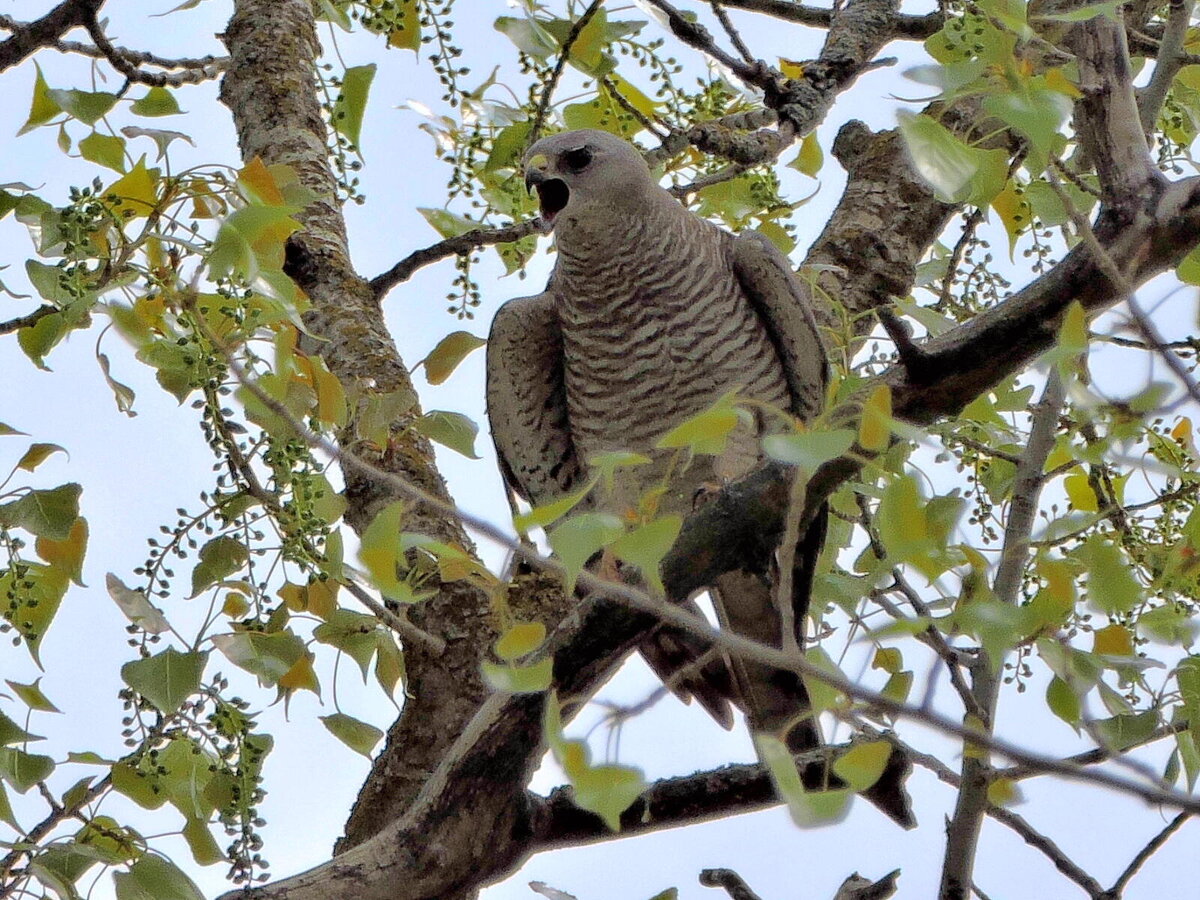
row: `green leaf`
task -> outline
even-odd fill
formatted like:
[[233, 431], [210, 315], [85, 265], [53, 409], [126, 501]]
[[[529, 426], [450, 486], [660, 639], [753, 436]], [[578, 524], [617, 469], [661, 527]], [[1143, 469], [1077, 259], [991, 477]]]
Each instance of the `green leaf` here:
[[984, 96], [983, 107], [986, 112], [1005, 122], [1027, 139], [1029, 148], [1028, 168], [1037, 174], [1045, 169], [1049, 157], [1059, 136], [1059, 130], [1072, 110], [1072, 102], [1066, 95], [1044, 86], [1044, 80], [1033, 79], [1021, 85], [1021, 89], [1013, 92]]
[[1082, 704], [1081, 699], [1067, 683], [1055, 675], [1051, 680], [1046, 691], [1046, 700], [1048, 708], [1057, 716], [1065, 722], [1078, 730], [1078, 726], [1082, 715]]
[[94, 132], [79, 142], [79, 151], [83, 158], [121, 173], [126, 172], [125, 141], [121, 138]]
[[501, 665], [486, 660], [481, 663], [481, 670], [485, 680], [493, 689], [509, 693], [536, 693], [548, 690], [552, 683], [553, 663], [552, 658], [546, 658], [525, 666]]
[[645, 581], [658, 595], [665, 593], [659, 570], [661, 562], [673, 545], [682, 527], [682, 518], [676, 515], [668, 515], [656, 519], [624, 534], [611, 544], [611, 550], [618, 558], [637, 567]]
[[662, 449], [685, 448], [694, 454], [719, 455], [723, 453], [730, 435], [740, 422], [744, 421], [749, 414], [733, 406], [734, 394], [727, 394], [709, 409], [690, 417], [669, 431], [656, 442], [656, 447]]
[[359, 666], [365, 681], [369, 668], [370, 661], [378, 646], [377, 631], [378, 620], [371, 616], [344, 609], [338, 609], [333, 612], [328, 621], [316, 627], [312, 636], [319, 642], [334, 647], [350, 656]]
[[1099, 720], [1092, 724], [1110, 749], [1122, 751], [1145, 741], [1154, 733], [1159, 723], [1158, 714], [1152, 710], [1137, 714], [1118, 715], [1109, 719]]
[[514, 516], [514, 526], [520, 533], [526, 533], [534, 528], [547, 526], [568, 513], [586, 497], [595, 484], [589, 483], [580, 490], [549, 503], [534, 507], [528, 512]]
[[206, 822], [196, 818], [189, 818], [182, 829], [182, 835], [187, 843], [197, 864], [205, 866], [221, 862], [227, 859], [214, 838]]
[[350, 67], [345, 70], [341, 90], [333, 106], [332, 121], [334, 129], [343, 135], [356, 147], [360, 144], [361, 131], [369, 90], [377, 69], [376, 64], [372, 64]]
[[158, 786], [170, 802], [187, 818], [207, 818], [216, 809], [216, 805], [209, 795], [208, 788], [216, 775], [217, 759], [210, 753], [205, 751], [195, 740], [184, 737], [175, 737], [161, 750], [153, 761], [158, 778]]
[[122, 680], [131, 688], [152, 703], [160, 712], [169, 715], [177, 711], [186, 699], [198, 690], [208, 657], [208, 652], [194, 652], [182, 653], [170, 647], [159, 654], [127, 663], [121, 667]]
[[531, 18], [498, 17], [494, 23], [494, 28], [510, 39], [517, 47], [522, 52], [543, 60], [558, 50], [558, 44], [548, 32]]
[[10, 825], [19, 833], [24, 833], [24, 830], [16, 819], [6, 790], [0, 781], [0, 820]]
[[59, 569], [27, 562], [22, 576], [18, 579], [13, 568], [0, 573], [0, 596], [9, 596], [9, 609], [5, 617], [25, 640], [29, 653], [40, 668], [40, 647], [47, 631], [60, 606], [69, 584], [68, 576]]
[[0, 746], [6, 746], [11, 744], [24, 743], [32, 741], [44, 740], [44, 737], [36, 735], [26, 731], [2, 711], [0, 711]]
[[106, 586], [110, 595], [130, 621], [148, 634], [160, 634], [169, 630], [170, 626], [162, 612], [152, 605], [143, 591], [130, 589], [114, 574], [108, 573], [106, 577]]
[[240, 540], [227, 536], [218, 536], [208, 541], [199, 551], [199, 561], [193, 570], [191, 592], [190, 597], [195, 597], [207, 588], [241, 570], [249, 558], [248, 548]]
[[475, 450], [474, 444], [478, 431], [478, 427], [475, 422], [466, 416], [459, 413], [439, 410], [431, 410], [413, 423], [416, 430], [428, 438], [470, 459], [480, 459]]
[[446, 381], [456, 368], [470, 353], [486, 344], [486, 340], [464, 331], [455, 331], [442, 338], [434, 349], [423, 361], [427, 382], [432, 385], [439, 385]]
[[118, 792], [144, 808], [152, 810], [160, 808], [166, 803], [168, 798], [162, 787], [162, 778], [157, 769], [134, 765], [127, 762], [113, 764], [111, 771], [113, 787]]
[[319, 717], [326, 728], [336, 737], [354, 751], [369, 759], [374, 748], [383, 737], [383, 732], [374, 726], [342, 713], [336, 713], [331, 715]]
[[59, 445], [51, 443], [33, 443], [17, 463], [17, 468], [32, 472], [50, 456], [57, 452], [66, 453], [65, 449]]
[[204, 900], [204, 896], [196, 885], [175, 864], [164, 858], [151, 854], [146, 854], [138, 859], [126, 873], [116, 872], [113, 877], [117, 900]]
[[55, 769], [55, 764], [52, 758], [48, 756], [27, 753], [15, 748], [0, 748], [0, 777], [18, 792], [23, 794], [38, 783], [46, 780]]
[[1049, 14], [1039, 13], [1031, 17], [1050, 21], [1079, 22], [1101, 16], [1112, 19], [1116, 19], [1123, 4], [1123, 0], [1107, 0], [1107, 2], [1097, 3], [1058, 13]]
[[815, 471], [821, 464], [841, 456], [853, 446], [856, 434], [846, 428], [832, 431], [814, 431], [769, 435], [763, 439], [764, 450], [774, 459], [795, 466], [808, 473]]
[[213, 643], [233, 664], [255, 675], [262, 686], [275, 685], [290, 672], [295, 664], [307, 654], [304, 643], [296, 634], [287, 630], [275, 633], [245, 632], [217, 635], [212, 638]]
[[608, 764], [593, 767], [589, 766], [572, 777], [573, 798], [576, 805], [599, 816], [612, 831], [620, 831], [620, 816], [645, 792], [647, 785], [640, 769], [622, 765]]
[[1078, 554], [1087, 567], [1087, 587], [1089, 604], [1110, 615], [1130, 613], [1143, 599], [1143, 589], [1133, 574], [1128, 560], [1121, 548], [1097, 535], [1092, 535]]
[[30, 870], [35, 876], [64, 900], [73, 900], [81, 896], [75, 888], [77, 881], [99, 861], [92, 853], [82, 852], [75, 843], [62, 843], [48, 847], [30, 861]]
[[18, 135], [24, 134], [49, 121], [61, 112], [61, 108], [51, 95], [50, 89], [44, 79], [39, 65], [35, 62], [36, 75], [29, 115], [25, 123], [18, 132]]
[[419, 208], [417, 210], [436, 231], [444, 238], [449, 238], [457, 236], [480, 227], [480, 223], [444, 209], [434, 208]]
[[152, 86], [146, 94], [132, 103], [131, 110], [134, 114], [147, 117], [155, 117], [182, 114], [182, 112], [173, 93], [165, 87]]
[[57, 713], [61, 712], [45, 694], [40, 687], [41, 677], [30, 684], [24, 684], [6, 679], [6, 683], [31, 710], [37, 711]]
[[580, 514], [565, 520], [547, 534], [548, 540], [553, 551], [562, 561], [567, 571], [566, 591], [573, 591], [576, 578], [587, 562], [596, 552], [614, 541], [624, 533], [625, 527], [619, 518], [610, 514], [594, 512]]
[[47, 94], [64, 112], [90, 126], [110, 111], [117, 101], [117, 95], [105, 92], [87, 92], [73, 89], [65, 90], [50, 89]]
[[949, 130], [929, 116], [902, 112], [899, 116], [901, 131], [917, 171], [944, 202], [985, 205], [1002, 190], [1007, 177], [1008, 155], [1003, 149], [982, 150], [968, 146]]
[[44, 363], [44, 358], [66, 333], [65, 320], [62, 313], [55, 312], [40, 317], [34, 325], [19, 329], [17, 335], [18, 345], [27, 356], [39, 369], [48, 370]]
[[815, 130], [804, 137], [799, 153], [788, 165], [790, 167], [810, 177], [816, 177], [822, 166], [824, 160], [822, 151]]
[[495, 652], [502, 659], [509, 662], [513, 661], [538, 649], [544, 641], [546, 636], [546, 628], [542, 622], [518, 622], [507, 629], [497, 640], [495, 644]]

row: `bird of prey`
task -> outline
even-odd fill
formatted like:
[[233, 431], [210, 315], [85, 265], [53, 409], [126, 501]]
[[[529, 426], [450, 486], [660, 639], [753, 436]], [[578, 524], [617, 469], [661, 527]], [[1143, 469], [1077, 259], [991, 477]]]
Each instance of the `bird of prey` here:
[[[668, 473], [669, 453], [654, 448], [661, 435], [733, 391], [760, 409], [779, 408], [807, 421], [821, 409], [826, 381], [826, 358], [812, 312], [784, 255], [758, 232], [733, 235], [689, 211], [661, 187], [634, 146], [607, 132], [581, 129], [538, 140], [525, 154], [525, 182], [538, 193], [542, 219], [554, 229], [558, 259], [545, 292], [505, 303], [494, 318], [487, 350], [487, 406], [501, 469], [508, 488], [535, 506], [560, 498], [585, 483], [589, 458], [611, 451], [635, 451], [653, 459], [651, 464], [622, 471], [613, 496], [594, 501], [617, 513], [635, 507], [639, 496]], [[820, 736], [803, 683], [794, 673], [731, 657], [669, 683], [678, 692], [695, 695], [726, 728], [733, 723], [724, 692], [744, 710], [753, 730], [781, 736], [794, 753], [819, 746]], [[704, 487], [748, 474], [761, 462], [760, 431], [770, 415], [753, 415], [737, 427], [720, 457], [697, 457], [682, 471], [673, 471], [658, 511], [688, 515]], [[740, 570], [720, 577], [710, 590], [721, 626], [774, 647], [783, 647], [781, 617], [767, 573]], [[797, 549], [794, 619], [800, 642], [816, 560], [826, 528], [823, 516], [803, 535]], [[696, 640], [680, 632], [659, 628], [640, 649], [661, 677], [696, 657]]]

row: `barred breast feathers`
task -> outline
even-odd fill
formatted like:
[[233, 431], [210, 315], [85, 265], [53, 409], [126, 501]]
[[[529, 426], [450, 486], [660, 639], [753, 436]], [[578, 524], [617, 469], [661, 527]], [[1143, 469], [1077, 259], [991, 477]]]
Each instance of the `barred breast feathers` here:
[[707, 407], [732, 388], [741, 388], [748, 395], [786, 408], [789, 393], [781, 363], [764, 326], [745, 297], [733, 271], [731, 236], [670, 200], [674, 207], [654, 207], [655, 215], [623, 218], [616, 227], [573, 229], [568, 240], [561, 240], [553, 285], [563, 332], [566, 383], [573, 433], [584, 456], [618, 448], [645, 451], [671, 426]]

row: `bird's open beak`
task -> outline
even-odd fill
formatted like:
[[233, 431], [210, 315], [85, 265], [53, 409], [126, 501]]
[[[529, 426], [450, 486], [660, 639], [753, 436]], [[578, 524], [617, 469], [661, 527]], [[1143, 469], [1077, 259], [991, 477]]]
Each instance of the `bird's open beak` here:
[[532, 193], [537, 185], [544, 182], [548, 179], [549, 161], [545, 155], [539, 153], [527, 160], [524, 167], [525, 175], [525, 184], [528, 192]]
[[555, 218], [567, 204], [570, 194], [567, 184], [560, 178], [553, 176], [550, 170], [550, 161], [545, 155], [540, 153], [528, 158], [524, 167], [526, 188], [531, 192], [537, 189], [541, 217], [546, 226], [552, 226]]

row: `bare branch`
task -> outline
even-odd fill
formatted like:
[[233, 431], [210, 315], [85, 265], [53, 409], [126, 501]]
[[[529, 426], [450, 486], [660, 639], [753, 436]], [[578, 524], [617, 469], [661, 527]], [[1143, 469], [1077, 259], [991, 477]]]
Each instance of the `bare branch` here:
[[420, 268], [448, 257], [467, 254], [481, 247], [503, 243], [509, 243], [539, 232], [540, 219], [532, 219], [492, 229], [475, 229], [415, 251], [400, 261], [390, 269], [370, 280], [370, 287], [376, 298], [380, 300], [395, 287], [407, 280]]
[[1159, 47], [1155, 68], [1149, 83], [1138, 92], [1137, 101], [1142, 128], [1148, 134], [1152, 133], [1156, 120], [1176, 75], [1186, 62], [1184, 47], [1194, 5], [1194, 0], [1170, 0], [1167, 21]]
[[0, 72], [8, 69], [43, 47], [51, 46], [64, 34], [74, 28], [85, 25], [90, 18], [94, 17], [105, 0], [64, 0], [42, 17], [32, 22], [21, 24], [14, 23], [11, 36], [0, 44]]
[[699, 881], [702, 886], [723, 888], [732, 900], [762, 900], [757, 894], [752, 891], [740, 875], [730, 869], [705, 869], [700, 873]]
[[42, 305], [29, 314], [11, 320], [0, 322], [0, 335], [7, 334], [34, 325], [43, 318], [48, 315], [58, 312], [58, 308], [48, 305]]
[[1190, 817], [1188, 813], [1182, 812], [1177, 815], [1144, 847], [1138, 852], [1110, 889], [1102, 895], [1101, 900], [1119, 900], [1129, 882], [1149, 858], [1163, 846], [1166, 842], [1186, 821]]
[[[1064, 385], [1056, 370], [1051, 373], [1041, 399], [1033, 412], [1030, 436], [1016, 471], [1001, 557], [993, 586], [993, 593], [999, 602], [1011, 605], [1017, 604], [1028, 560], [1030, 539], [1043, 482], [1042, 473], [1056, 435], [1059, 413], [1065, 398]], [[964, 751], [960, 786], [953, 815], [947, 827], [947, 841], [939, 893], [940, 900], [968, 900], [982, 821], [988, 810], [993, 771], [986, 753], [967, 747]], [[982, 648], [972, 670], [972, 693], [977, 702], [976, 725], [988, 731], [992, 731], [1000, 684], [1001, 659], [994, 659]]]
[[731, 20], [723, 5], [717, 0], [711, 0], [711, 5], [715, 14], [733, 45], [745, 62], [751, 65], [756, 64], [756, 59], [747, 46]]
[[[807, 5], [787, 0], [720, 0], [721, 5], [763, 14], [786, 21], [812, 27], [828, 28], [837, 14], [835, 9]], [[945, 16], [941, 10], [924, 15], [898, 15], [894, 21], [893, 38], [911, 40], [924, 40], [943, 28]]]
[[1079, 65], [1079, 87], [1083, 94], [1077, 105], [1076, 128], [1082, 145], [1097, 174], [1105, 203], [1114, 210], [1123, 206], [1127, 215], [1139, 207], [1144, 198], [1165, 180], [1150, 156], [1132, 85], [1132, 72], [1123, 25], [1103, 15], [1077, 25], [1068, 32], [1066, 42], [1075, 54]]
[[527, 139], [527, 146], [535, 142], [538, 138], [549, 110], [553, 95], [564, 71], [574, 45], [584, 29], [600, 8], [603, 0], [593, 0], [578, 19], [574, 22], [563, 43], [554, 68], [544, 86], [536, 112]]

